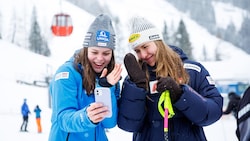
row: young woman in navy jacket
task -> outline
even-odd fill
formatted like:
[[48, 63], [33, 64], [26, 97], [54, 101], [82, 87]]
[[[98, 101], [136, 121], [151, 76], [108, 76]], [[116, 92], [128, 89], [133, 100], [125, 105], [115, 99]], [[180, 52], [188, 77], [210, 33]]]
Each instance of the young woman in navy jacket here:
[[[125, 55], [124, 62], [128, 75], [124, 80], [121, 95], [121, 100], [119, 106], [118, 127], [126, 131], [133, 132], [133, 141], [162, 141], [166, 140], [173, 141], [182, 141], [186, 140], [193, 141], [207, 141], [203, 130], [203, 126], [208, 126], [220, 119], [222, 113], [223, 99], [215, 86], [213, 81], [208, 71], [200, 63], [189, 60], [182, 50], [174, 46], [169, 46], [164, 43], [161, 33], [155, 26], [142, 17], [137, 17], [132, 20], [131, 33], [129, 39], [129, 44], [137, 56], [137, 59], [131, 52]], [[164, 117], [159, 110], [165, 108], [161, 103], [159, 104], [162, 94], [168, 91], [169, 93], [174, 114], [168, 120], [168, 130], [167, 134], [164, 134]], [[156, 80], [156, 90], [150, 89], [149, 83]]]

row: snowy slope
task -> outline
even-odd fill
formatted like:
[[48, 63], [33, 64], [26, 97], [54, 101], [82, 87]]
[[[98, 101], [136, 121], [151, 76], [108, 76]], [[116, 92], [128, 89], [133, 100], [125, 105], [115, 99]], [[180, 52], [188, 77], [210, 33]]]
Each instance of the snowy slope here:
[[216, 21], [217, 21], [216, 25], [221, 28], [226, 29], [229, 24], [232, 23], [235, 25], [236, 29], [236, 31], [239, 31], [241, 27], [241, 25], [243, 21], [244, 15], [248, 14], [246, 13], [248, 12], [239, 8], [235, 7], [232, 5], [228, 3], [217, 2], [213, 2], [213, 6], [216, 14], [215, 15]]
[[[4, 0], [0, 0], [0, 5], [6, 5], [0, 9], [2, 13], [2, 21], [3, 38], [5, 39], [9, 38], [12, 28], [8, 25], [11, 25], [13, 18], [13, 14], [17, 16], [19, 20], [24, 20], [26, 24], [24, 29], [29, 30], [30, 17], [34, 5], [37, 9], [37, 14], [41, 29], [42, 34], [48, 38], [53, 57], [54, 56], [58, 57], [60, 52], [62, 59], [66, 59], [64, 53], [68, 54], [77, 48], [81, 47], [83, 40], [85, 34], [88, 26], [94, 17], [85, 11], [64, 0], [42, 0], [44, 1], [39, 0], [35, 1], [31, 0], [9, 0], [7, 5]], [[183, 19], [187, 28], [193, 48], [193, 53], [198, 61], [204, 59], [203, 52], [203, 47], [206, 47], [206, 51], [208, 54], [208, 59], [213, 61], [215, 56], [214, 54], [216, 47], [221, 53], [223, 61], [230, 58], [237, 58], [234, 52], [243, 52], [233, 45], [227, 42], [222, 41], [216, 37], [208, 33], [206, 29], [203, 28], [190, 19], [188, 14], [179, 11], [165, 0], [135, 0], [137, 1], [129, 0], [103, 0], [101, 4], [108, 7], [113, 15], [119, 17], [121, 24], [118, 28], [122, 31], [117, 33], [117, 37], [121, 36], [125, 37], [125, 41], [127, 40], [128, 32], [127, 27], [129, 18], [138, 15], [144, 16], [154, 23], [157, 27], [162, 28], [165, 20], [167, 22], [170, 33], [178, 27], [180, 19]], [[52, 35], [50, 29], [53, 15], [62, 11], [72, 16], [73, 23], [74, 27], [72, 36], [59, 38]], [[239, 30], [240, 24], [242, 20], [242, 15], [239, 14], [245, 11], [231, 7], [233, 6], [218, 3], [213, 3], [216, 11], [216, 20], [219, 27], [227, 27], [231, 18], [235, 24]], [[123, 42], [116, 47], [121, 50], [129, 50], [126, 42]], [[18, 35], [22, 38], [27, 38], [28, 32], [25, 35]], [[21, 23], [17, 28], [23, 28]], [[227, 14], [231, 12], [231, 17]], [[234, 50], [233, 52], [229, 52], [228, 50]], [[229, 12], [225, 13], [228, 8]]]
[[[28, 129], [35, 132], [36, 130], [35, 115], [33, 110], [37, 104], [42, 108], [42, 122], [44, 130], [48, 132], [50, 124], [45, 124], [45, 120], [49, 123], [50, 119], [50, 111], [48, 108], [48, 92], [47, 88], [32, 86], [21, 84], [16, 83], [16, 79], [21, 75], [26, 77], [30, 77], [30, 79], [35, 79], [38, 77], [32, 77], [45, 73], [45, 66], [49, 63], [51, 63], [51, 60], [42, 56], [35, 54], [21, 48], [0, 40], [0, 60], [1, 67], [0, 74], [0, 78], [1, 91], [0, 96], [2, 99], [0, 103], [0, 111], [1, 125], [0, 129], [1, 135], [1, 140], [5, 141], [24, 140], [32, 140], [29, 136], [19, 133], [19, 131], [22, 121], [21, 113], [20, 112], [21, 108], [20, 108], [24, 98], [27, 98], [28, 100], [29, 107], [31, 111], [31, 115], [29, 121], [29, 127]], [[40, 136], [41, 140], [47, 140], [47, 134], [43, 136]]]
[[[179, 11], [165, 0], [139, 0], [135, 1], [131, 0], [122, 0], [118, 1], [114, 0], [106, 0], [105, 3], [110, 9], [112, 13], [120, 18], [121, 22], [124, 27], [128, 26], [128, 19], [134, 16], [143, 16], [147, 18], [159, 28], [163, 29], [163, 24], [165, 20], [167, 22], [168, 26], [169, 33], [171, 33], [174, 27], [174, 31], [178, 27], [180, 19], [183, 19], [187, 30], [190, 36], [190, 40], [192, 44], [193, 48], [193, 53], [198, 61], [203, 59], [203, 48], [205, 45], [209, 60], [213, 61], [215, 57], [214, 55], [216, 47], [218, 48], [223, 60], [231, 58], [237, 58], [234, 52], [243, 52], [236, 47], [230, 43], [223, 41], [212, 35], [205, 29], [199, 25], [194, 21], [190, 19], [188, 14]], [[231, 18], [225, 15], [223, 19], [220, 19], [226, 13], [221, 11], [216, 12], [218, 25], [226, 27], [228, 25], [228, 21]], [[236, 20], [234, 15], [237, 11], [232, 16], [233, 22], [241, 18], [238, 16]], [[125, 37], [129, 35], [128, 30], [124, 30]], [[215, 9], [217, 10], [222, 6], [215, 3], [214, 6], [219, 7]], [[238, 21], [237, 25], [238, 29], [239, 27], [240, 21]], [[229, 52], [228, 50], [234, 50], [233, 52]], [[240, 11], [238, 9], [238, 15]]]

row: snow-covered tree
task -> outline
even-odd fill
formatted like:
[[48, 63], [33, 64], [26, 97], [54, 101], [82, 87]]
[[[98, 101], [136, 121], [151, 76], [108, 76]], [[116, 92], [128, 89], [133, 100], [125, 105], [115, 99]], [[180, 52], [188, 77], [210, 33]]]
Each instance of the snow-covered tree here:
[[46, 56], [50, 56], [50, 51], [47, 43], [43, 38], [41, 35], [40, 27], [37, 20], [36, 8], [33, 8], [32, 16], [31, 21], [31, 29], [29, 37], [29, 44], [30, 42], [29, 48], [31, 51], [36, 53], [39, 54]]
[[168, 28], [167, 25], [166, 21], [164, 21], [164, 25], [162, 35], [163, 33], [163, 39], [166, 44], [170, 43], [169, 42]]
[[23, 47], [25, 48], [27, 44], [27, 38], [26, 27], [27, 25], [24, 19], [26, 14], [25, 12], [22, 13], [17, 10], [19, 9], [15, 9], [13, 6], [12, 18], [11, 16], [10, 22], [7, 28], [8, 28], [9, 33], [6, 33], [7, 40], [8, 40], [12, 43], [17, 45], [18, 46]]
[[3, 24], [2, 19], [2, 15], [0, 11], [0, 39], [2, 39], [2, 22]]
[[203, 53], [202, 51], [203, 57], [203, 61], [208, 61], [208, 57], [206, 56], [208, 55], [207, 52], [206, 47], [207, 46], [203, 45]]
[[50, 48], [49, 48], [47, 40], [46, 41], [43, 37], [42, 44], [42, 48], [41, 46], [42, 50], [41, 54], [45, 56], [50, 56], [51, 54]]
[[191, 43], [189, 39], [189, 35], [186, 29], [186, 27], [183, 21], [184, 20], [180, 20], [179, 26], [177, 30], [174, 34], [174, 45], [175, 45], [181, 48], [186, 54], [189, 58], [190, 59], [194, 59], [192, 53], [192, 48]]
[[[126, 53], [129, 52], [130, 49], [127, 45], [127, 40], [124, 36], [123, 34], [116, 34], [115, 41], [116, 39], [115, 55], [116, 61], [119, 63], [123, 63], [123, 59]], [[120, 21], [119, 17], [117, 17], [113, 16], [114, 21], [113, 19], [114, 24], [113, 25], [115, 29], [116, 33], [121, 33], [125, 32], [122, 30], [125, 30], [119, 27], [123, 26], [121, 22]]]
[[240, 45], [246, 52], [250, 54], [250, 48], [249, 50], [250, 41], [249, 36], [250, 38], [250, 16], [246, 16], [243, 21], [241, 28], [239, 32], [240, 42], [241, 45]]
[[11, 32], [8, 32], [7, 36], [7, 40], [8, 38], [12, 44], [13, 43], [15, 42], [16, 28], [17, 24], [16, 26], [17, 21], [16, 23], [17, 16], [15, 10], [13, 10], [12, 16], [10, 21], [11, 21], [9, 25], [9, 31]]
[[230, 41], [234, 43], [238, 42], [237, 41], [237, 38], [235, 38], [236, 36], [236, 28], [233, 22], [231, 22], [227, 27], [227, 28], [224, 33], [224, 38], [226, 41]]
[[220, 54], [218, 46], [217, 46], [215, 50], [215, 61], [221, 61], [222, 59], [221, 58], [221, 54]]

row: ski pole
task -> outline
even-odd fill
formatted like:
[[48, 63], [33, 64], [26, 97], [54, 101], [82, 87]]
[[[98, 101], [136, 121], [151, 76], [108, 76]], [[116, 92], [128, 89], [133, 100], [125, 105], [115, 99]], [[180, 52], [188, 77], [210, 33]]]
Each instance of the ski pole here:
[[169, 109], [165, 108], [164, 122], [164, 137], [165, 141], [168, 141], [168, 110]]
[[[174, 113], [170, 97], [170, 94], [168, 90], [167, 90], [163, 92], [160, 97], [158, 103], [158, 110], [164, 119], [164, 137], [165, 141], [168, 141], [168, 119], [173, 117], [175, 113]], [[162, 107], [162, 106], [162, 102], [164, 105], [164, 111]]]

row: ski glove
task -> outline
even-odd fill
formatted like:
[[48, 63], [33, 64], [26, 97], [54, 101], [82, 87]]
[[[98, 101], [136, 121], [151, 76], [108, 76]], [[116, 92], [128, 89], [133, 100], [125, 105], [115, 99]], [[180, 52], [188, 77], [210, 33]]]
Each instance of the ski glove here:
[[132, 53], [128, 53], [128, 55], [127, 53], [124, 59], [124, 63], [129, 76], [132, 82], [134, 82], [137, 86], [138, 87], [143, 88], [147, 90], [147, 86], [146, 69], [146, 63], [143, 63], [142, 68], [140, 66], [135, 57]]
[[107, 81], [107, 77], [104, 77], [100, 78], [98, 83], [99, 83], [100, 86], [105, 87], [112, 87], [112, 85]]
[[156, 79], [158, 79], [157, 86], [157, 91], [160, 93], [165, 92], [163, 91], [169, 90], [170, 94], [171, 102], [174, 103], [180, 98], [183, 92], [183, 91], [180, 85], [175, 82], [175, 80], [168, 76], [169, 77], [160, 77]]

